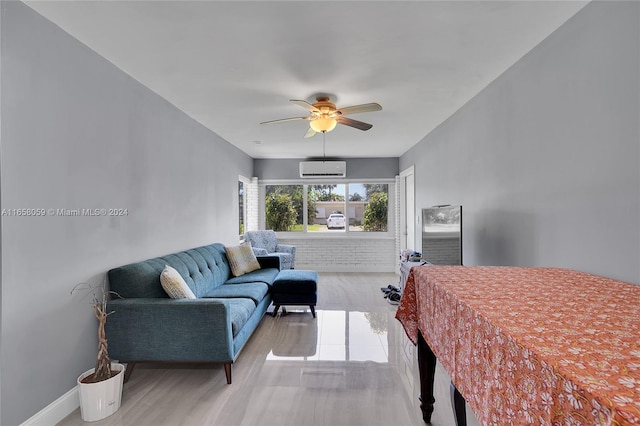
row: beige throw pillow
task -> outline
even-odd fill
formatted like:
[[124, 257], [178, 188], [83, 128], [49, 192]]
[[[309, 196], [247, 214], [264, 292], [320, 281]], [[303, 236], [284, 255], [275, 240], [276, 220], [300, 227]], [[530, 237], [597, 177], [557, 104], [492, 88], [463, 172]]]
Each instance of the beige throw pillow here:
[[225, 252], [234, 276], [238, 276], [260, 269], [260, 266], [257, 260], [250, 244], [245, 243], [238, 246], [230, 247], [225, 247]]
[[183, 278], [175, 268], [166, 265], [160, 276], [161, 285], [170, 298], [175, 299], [195, 299], [196, 297]]

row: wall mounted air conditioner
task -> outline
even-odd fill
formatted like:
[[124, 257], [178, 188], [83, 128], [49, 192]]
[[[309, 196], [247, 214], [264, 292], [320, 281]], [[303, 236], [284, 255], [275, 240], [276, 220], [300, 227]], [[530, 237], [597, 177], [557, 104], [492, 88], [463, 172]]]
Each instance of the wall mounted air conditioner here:
[[316, 178], [339, 177], [346, 177], [346, 161], [303, 161], [299, 163], [300, 178]]

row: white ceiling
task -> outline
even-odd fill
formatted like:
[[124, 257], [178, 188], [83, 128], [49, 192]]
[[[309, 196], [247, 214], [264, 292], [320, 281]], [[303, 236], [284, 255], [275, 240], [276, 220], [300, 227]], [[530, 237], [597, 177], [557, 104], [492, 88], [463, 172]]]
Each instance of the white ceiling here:
[[202, 1], [28, 1], [24, 2], [190, 116], [254, 158], [303, 158], [323, 155], [322, 135], [303, 139], [309, 122], [299, 121], [259, 126], [260, 121], [306, 115], [306, 111], [288, 100], [293, 98], [314, 101], [314, 93], [332, 93], [338, 107], [374, 102], [380, 103], [384, 110], [348, 116], [374, 125], [369, 132], [340, 125], [326, 136], [326, 155], [334, 157], [399, 157], [584, 6], [586, 1]]

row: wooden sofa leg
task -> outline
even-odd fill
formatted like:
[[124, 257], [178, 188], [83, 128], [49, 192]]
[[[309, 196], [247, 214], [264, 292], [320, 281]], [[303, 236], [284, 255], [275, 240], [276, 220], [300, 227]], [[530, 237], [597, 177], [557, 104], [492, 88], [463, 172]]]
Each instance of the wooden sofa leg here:
[[130, 378], [131, 375], [136, 364], [135, 362], [127, 362], [126, 365], [125, 374], [123, 383], [127, 383]]
[[310, 305], [309, 304], [310, 308], [313, 318], [316, 318], [315, 305]]
[[225, 363], [224, 366], [227, 384], [231, 384], [232, 382], [231, 367], [231, 363]]

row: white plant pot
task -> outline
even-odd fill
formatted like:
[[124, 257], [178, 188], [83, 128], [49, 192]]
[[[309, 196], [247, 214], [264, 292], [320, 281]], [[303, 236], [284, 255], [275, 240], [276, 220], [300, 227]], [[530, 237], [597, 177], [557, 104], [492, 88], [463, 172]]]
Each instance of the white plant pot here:
[[125, 367], [121, 364], [117, 363], [112, 363], [112, 369], [120, 372], [108, 380], [96, 383], [81, 383], [82, 380], [93, 373], [95, 369], [91, 369], [85, 372], [78, 377], [77, 381], [79, 388], [79, 394], [81, 414], [82, 420], [89, 422], [103, 419], [113, 414], [120, 408]]

